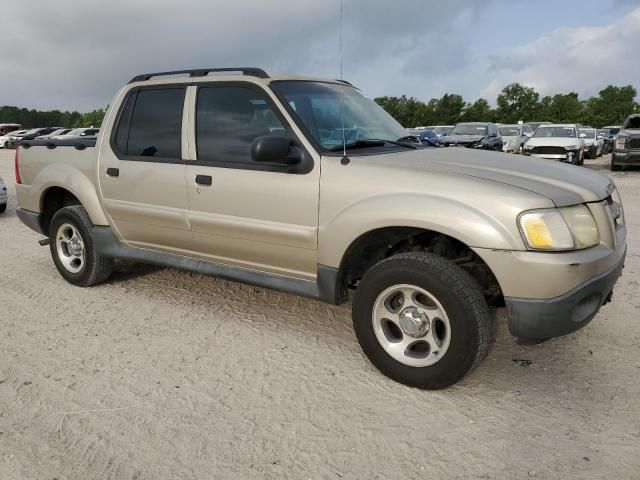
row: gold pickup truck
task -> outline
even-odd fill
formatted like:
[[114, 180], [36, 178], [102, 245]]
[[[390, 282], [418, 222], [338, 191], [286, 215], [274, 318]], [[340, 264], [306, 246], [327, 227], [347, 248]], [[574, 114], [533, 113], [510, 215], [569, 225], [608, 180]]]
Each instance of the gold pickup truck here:
[[46, 237], [57, 270], [71, 284], [86, 287], [107, 280], [117, 257], [177, 268], [297, 294], [335, 304], [351, 302], [356, 335], [366, 355], [385, 375], [410, 386], [434, 389], [452, 385], [478, 364], [487, 353], [492, 339], [492, 307], [506, 307], [511, 334], [529, 343], [564, 335], [585, 326], [608, 300], [623, 267], [626, 250], [626, 232], [621, 201], [613, 183], [606, 176], [571, 165], [496, 152], [456, 148], [428, 148], [412, 143], [403, 127], [347, 81], [271, 76], [257, 68], [228, 68], [139, 75], [117, 93], [108, 110], [97, 140], [25, 140], [16, 152], [18, 215], [24, 223]]

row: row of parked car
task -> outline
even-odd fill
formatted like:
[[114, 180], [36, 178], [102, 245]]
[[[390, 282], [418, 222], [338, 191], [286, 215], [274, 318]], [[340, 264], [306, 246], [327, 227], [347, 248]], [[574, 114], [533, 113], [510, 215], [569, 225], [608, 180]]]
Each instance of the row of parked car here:
[[500, 151], [511, 153], [522, 154], [563, 161], [577, 165], [582, 165], [585, 158], [593, 159], [613, 151], [615, 137], [621, 130], [622, 126], [608, 126], [601, 129], [597, 129], [579, 124], [554, 124], [550, 122], [532, 122], [513, 124], [496, 124], [489, 122], [469, 122], [452, 125], [441, 125], [409, 129], [410, 135], [415, 136], [418, 142], [424, 145], [451, 147], [451, 146]]
[[22, 129], [22, 126], [18, 124], [0, 124], [0, 148], [15, 148], [24, 140], [42, 139], [69, 140], [80, 138], [95, 138], [100, 130], [97, 128], [76, 128], [74, 129], [62, 127], [44, 127], [29, 129]]

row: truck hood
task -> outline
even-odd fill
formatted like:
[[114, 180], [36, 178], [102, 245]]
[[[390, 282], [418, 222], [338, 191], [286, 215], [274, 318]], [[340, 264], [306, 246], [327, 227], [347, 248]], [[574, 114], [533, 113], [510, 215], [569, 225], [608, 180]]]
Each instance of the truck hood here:
[[376, 155], [368, 157], [373, 163], [383, 162], [394, 170], [400, 168], [415, 171], [417, 175], [421, 172], [431, 172], [452, 175], [462, 175], [509, 185], [533, 192], [547, 197], [558, 207], [603, 200], [609, 196], [615, 187], [608, 177], [587, 169], [554, 161], [489, 151], [463, 150], [456, 148], [440, 148], [438, 149], [423, 149], [386, 155]]
[[529, 139], [526, 144], [530, 146], [538, 147], [539, 146], [558, 146], [562, 147], [576, 145], [580, 145], [581, 139], [570, 137], [572, 138], [562, 137], [535, 137]]

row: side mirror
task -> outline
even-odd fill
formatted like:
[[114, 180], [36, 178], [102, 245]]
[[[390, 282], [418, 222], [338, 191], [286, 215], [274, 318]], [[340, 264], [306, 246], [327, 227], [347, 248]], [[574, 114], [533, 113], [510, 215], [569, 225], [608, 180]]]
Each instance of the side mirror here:
[[293, 144], [292, 140], [288, 137], [279, 135], [269, 135], [255, 138], [252, 144], [251, 151], [252, 159], [257, 162], [278, 163], [288, 165], [295, 164], [300, 162], [299, 156], [291, 155], [291, 148]]
[[523, 135], [528, 138], [532, 138], [533, 134], [531, 132], [527, 132]]

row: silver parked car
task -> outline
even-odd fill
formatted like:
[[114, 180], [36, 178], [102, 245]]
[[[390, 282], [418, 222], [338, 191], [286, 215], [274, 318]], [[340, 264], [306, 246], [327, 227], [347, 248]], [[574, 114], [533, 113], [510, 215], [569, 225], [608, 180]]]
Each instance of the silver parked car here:
[[1, 176], [0, 179], [0, 213], [4, 213], [5, 212], [7, 207], [8, 197], [6, 185], [3, 180]]
[[585, 157], [590, 159], [594, 159], [598, 157], [602, 156], [602, 151], [604, 143], [604, 138], [597, 136], [597, 131], [593, 128], [588, 127], [584, 128], [579, 128], [579, 137], [583, 139], [585, 146]]
[[511, 125], [498, 125], [498, 129], [503, 141], [503, 151], [509, 153], [523, 153], [524, 144], [533, 136], [533, 131], [527, 124], [513, 124]]

